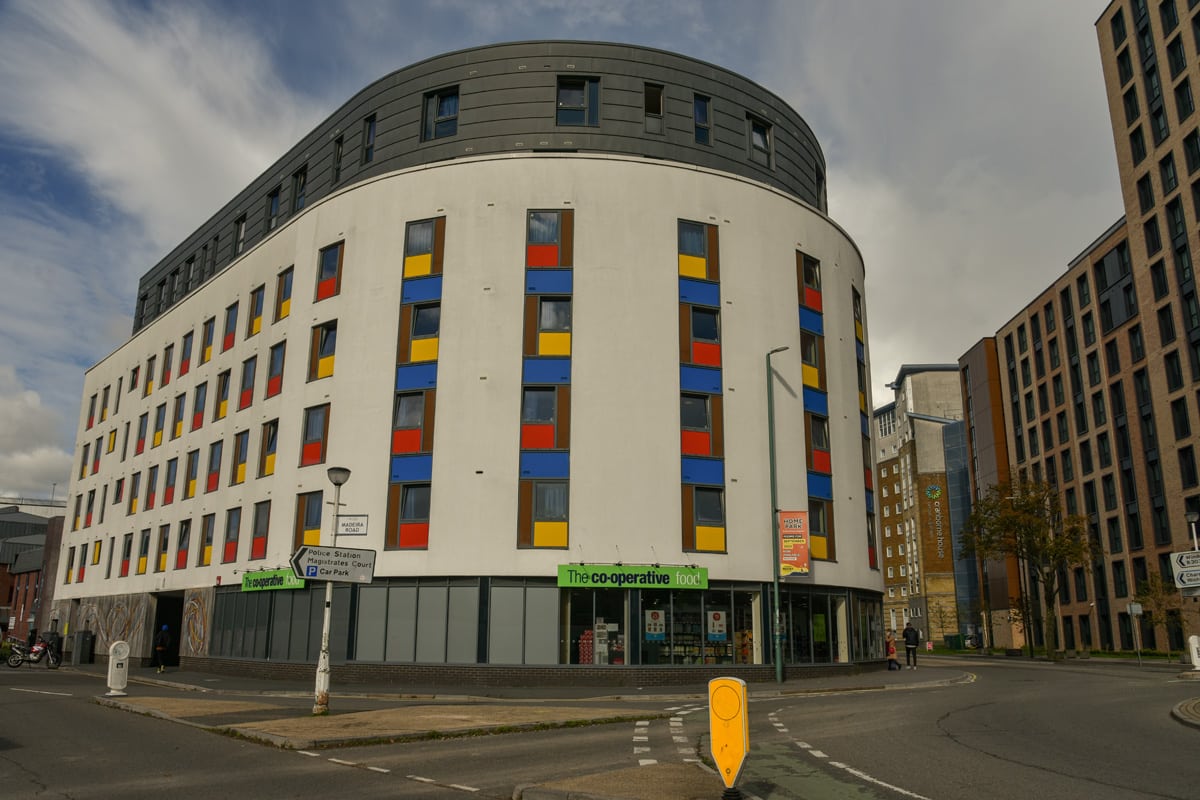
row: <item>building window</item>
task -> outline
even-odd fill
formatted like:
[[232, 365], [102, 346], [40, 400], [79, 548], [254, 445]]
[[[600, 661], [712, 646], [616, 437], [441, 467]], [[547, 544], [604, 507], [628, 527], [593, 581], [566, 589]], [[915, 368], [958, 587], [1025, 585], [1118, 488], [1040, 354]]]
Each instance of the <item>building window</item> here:
[[230, 485], [236, 485], [244, 483], [248, 456], [249, 430], [236, 433], [234, 439], [233, 456], [231, 466]]
[[308, 466], [325, 462], [329, 415], [329, 403], [305, 409], [300, 466]]
[[222, 563], [230, 563], [236, 561], [238, 541], [240, 531], [241, 511], [240, 506], [227, 510], [222, 555]]
[[562, 126], [599, 126], [599, 79], [594, 77], [572, 77], [559, 76], [557, 84], [557, 101], [556, 124]]
[[245, 246], [245, 241], [247, 217], [244, 214], [235, 220], [235, 232], [234, 257], [239, 256], [244, 252]]
[[256, 503], [254, 507], [252, 526], [252, 536], [249, 560], [257, 560], [265, 558], [268, 540], [271, 502], [267, 500]]
[[530, 268], [537, 267], [571, 267], [573, 262], [573, 211], [542, 211], [534, 210], [527, 213], [526, 266]]
[[1195, 110], [1193, 95], [1190, 88], [1190, 81], [1186, 78], [1174, 89], [1177, 117], [1178, 121], [1182, 124]]
[[141, 530], [139, 536], [139, 546], [137, 570], [137, 574], [141, 575], [147, 573], [151, 536], [151, 530], [147, 528]]
[[1132, 124], [1140, 115], [1140, 109], [1137, 96], [1137, 91], [1136, 87], [1131, 87], [1123, 96], [1123, 104], [1127, 125]]
[[200, 454], [199, 450], [192, 450], [187, 453], [185, 472], [185, 478], [184, 499], [190, 499], [194, 497], [196, 492], [198, 477], [199, 458]]
[[278, 419], [263, 423], [261, 437], [258, 477], [266, 477], [274, 474], [278, 432]]
[[1178, 36], [1166, 44], [1167, 61], [1172, 79], [1176, 78], [1183, 70], [1186, 66], [1186, 56], [1182, 40], [1182, 36]]
[[1188, 401], [1185, 395], [1171, 402], [1171, 412], [1175, 437], [1177, 441], [1184, 439], [1191, 435], [1191, 426], [1188, 408]]
[[1144, 136], [1141, 126], [1138, 126], [1130, 135], [1129, 139], [1132, 158], [1134, 166], [1146, 158], [1147, 153]]
[[[190, 370], [190, 364], [192, 353], [194, 337], [193, 331], [188, 331], [183, 337], [180, 349], [180, 355], [179, 376], [182, 377], [188, 374]], [[107, 407], [107, 386], [106, 389], [106, 395], [105, 410]]]
[[252, 405], [256, 371], [257, 356], [253, 356], [243, 362], [238, 406], [238, 410], [242, 410]]
[[321, 538], [321, 530], [323, 499], [323, 491], [316, 491], [297, 495], [296, 523], [294, 541], [294, 547], [306, 545], [319, 545]]
[[309, 381], [332, 376], [334, 371], [337, 331], [337, 320], [333, 320], [312, 328], [308, 377]]
[[191, 427], [192, 431], [198, 430], [203, 426], [207, 395], [207, 382], [197, 385], [194, 393], [193, 410], [193, 415]]
[[164, 572], [167, 568], [167, 559], [169, 548], [169, 537], [170, 525], [161, 525], [159, 529], [158, 543], [156, 550], [155, 567], [154, 572]]
[[364, 165], [372, 162], [374, 158], [376, 135], [376, 115], [370, 115], [364, 119], [362, 129], [361, 163]]
[[397, 455], [426, 452], [430, 452], [432, 448], [432, 433], [435, 390], [396, 393], [394, 403], [391, 454]]
[[281, 188], [277, 186], [267, 195], [266, 208], [266, 231], [272, 231], [278, 226], [280, 211], [280, 196]]
[[533, 318], [526, 323], [532, 327], [526, 331], [527, 337], [531, 337], [533, 346], [527, 354], [546, 356], [570, 356], [571, 349], [572, 299], [568, 296], [529, 296], [528, 300], [532, 305], [529, 313]]
[[274, 318], [276, 322], [290, 316], [290, 303], [292, 295], [293, 268], [289, 267], [277, 276], [276, 296]]
[[553, 386], [525, 386], [522, 391], [520, 448], [525, 449], [566, 449], [569, 445], [569, 385]]
[[315, 301], [320, 301], [339, 294], [343, 260], [344, 242], [339, 242], [321, 249], [319, 257], [319, 264], [315, 297]]
[[1146, 244], [1147, 256], [1152, 256], [1161, 250], [1162, 246], [1162, 241], [1156, 217], [1152, 217], [1143, 224], [1144, 232], [1144, 236]]
[[292, 179], [291, 212], [295, 213], [301, 210], [305, 207], [306, 200], [307, 178], [307, 167], [306, 165], [293, 174]]
[[388, 548], [423, 549], [428, 548], [431, 487], [429, 483], [413, 483], [392, 485], [389, 500], [389, 509], [395, 506], [394, 520], [389, 518]]
[[679, 273], [681, 277], [712, 281], [719, 281], [718, 238], [718, 226], [678, 220], [678, 251]]
[[207, 363], [211, 358], [215, 334], [215, 318], [210, 318], [202, 324], [202, 336], [200, 358], [200, 365]]
[[445, 217], [409, 222], [406, 227], [403, 272], [403, 278], [419, 277], [442, 274], [442, 254], [445, 232]]
[[261, 324], [263, 312], [265, 293], [265, 285], [255, 288], [251, 293], [250, 298], [246, 337], [249, 338], [259, 333], [261, 329]]
[[664, 86], [657, 84], [646, 83], [644, 87], [644, 103], [645, 129], [647, 133], [660, 134], [664, 133]]
[[208, 470], [206, 476], [205, 492], [210, 493], [217, 490], [219, 486], [220, 472], [223, 449], [223, 441], [219, 440], [210, 444], [208, 459]]
[[705, 145], [711, 145], [711, 98], [703, 95], [695, 94], [693, 101], [694, 127], [694, 137], [696, 142]]
[[413, 362], [437, 361], [438, 349], [440, 325], [440, 303], [415, 304], [411, 308], [411, 340], [410, 359]]
[[281, 392], [284, 369], [286, 348], [286, 340], [271, 346], [269, 353], [268, 376], [266, 387], [265, 398], [273, 397]]
[[214, 544], [215, 526], [215, 514], [209, 514], [202, 517], [201, 532], [201, 546], [198, 550], [197, 566], [207, 566], [211, 564], [212, 549]]
[[767, 167], [772, 167], [773, 135], [772, 126], [757, 118], [748, 115], [747, 119], [749, 154], [750, 159], [754, 162]]
[[223, 332], [222, 352], [227, 351], [233, 347], [235, 343], [236, 330], [238, 311], [238, 303], [236, 302], [227, 307], [225, 314], [225, 320]]
[[1167, 304], [1157, 310], [1157, 316], [1160, 334], [1160, 342], [1164, 346], [1174, 341], [1176, 337], [1173, 314], [1171, 305]]
[[1159, 162], [1160, 176], [1162, 185], [1162, 189], [1164, 196], [1173, 191], [1178, 185], [1178, 179], [1175, 167], [1173, 155], [1169, 153]]
[[164, 480], [163, 493], [163, 506], [173, 503], [177, 478], [178, 458], [172, 458], [167, 462]]
[[569, 492], [569, 484], [564, 481], [532, 481], [532, 512], [531, 516], [532, 528], [532, 539], [526, 546], [564, 548], [568, 546]]
[[223, 419], [227, 415], [229, 391], [231, 375], [231, 370], [226, 370], [218, 375], [217, 380], [216, 398], [214, 405], [213, 422]]
[[439, 90], [425, 95], [423, 132], [422, 137], [425, 141], [457, 135], [457, 120], [459, 109], [459, 88], [455, 86]]
[[186, 568], [190, 545], [190, 539], [191, 519], [180, 520], [177, 538], [175, 569], [180, 570]]
[[1122, 9], [1118, 9], [1111, 21], [1111, 27], [1114, 45], [1118, 45], [1123, 42], [1127, 34], [1126, 26]]
[[152, 393], [154, 386], [154, 382], [156, 357], [152, 356], [147, 359], [146, 366], [145, 380], [144, 384], [143, 397], [147, 397]]

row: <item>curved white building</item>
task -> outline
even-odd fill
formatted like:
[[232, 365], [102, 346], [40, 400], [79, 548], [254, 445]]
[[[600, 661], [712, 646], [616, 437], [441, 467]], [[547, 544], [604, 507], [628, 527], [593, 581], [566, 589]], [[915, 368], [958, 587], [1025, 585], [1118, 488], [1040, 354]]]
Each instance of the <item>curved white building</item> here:
[[659, 51], [596, 43], [538, 42], [480, 48], [442, 56], [389, 75], [352, 99], [143, 278], [134, 336], [87, 373], [56, 601], [60, 620], [96, 632], [98, 652], [123, 637], [148, 656], [148, 631], [161, 624], [182, 625], [181, 658], [262, 671], [313, 662], [319, 643], [322, 582], [298, 586], [279, 577], [300, 545], [335, 545], [332, 466], [347, 467], [336, 546], [376, 551], [371, 583], [338, 582], [334, 600], [333, 663], [380, 670], [488, 679], [483, 664], [528, 665], [539, 680], [571, 679], [565, 665], [621, 666], [588, 677], [646, 681], [742, 665], [748, 677], [769, 676], [777, 524], [772, 514], [767, 368], [772, 365], [778, 509], [801, 514], [780, 588], [785, 664], [852, 664], [881, 658], [881, 582], [874, 530], [862, 257], [850, 238], [824, 212], [824, 165], [817, 142], [793, 110], [762, 88], [717, 67]]

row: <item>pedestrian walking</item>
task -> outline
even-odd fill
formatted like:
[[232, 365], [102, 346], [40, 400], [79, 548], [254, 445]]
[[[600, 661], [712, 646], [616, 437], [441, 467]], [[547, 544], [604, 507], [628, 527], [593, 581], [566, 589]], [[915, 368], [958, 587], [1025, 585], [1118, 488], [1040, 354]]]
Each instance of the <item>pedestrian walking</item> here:
[[887, 659], [887, 671], [900, 670], [901, 666], [898, 661], [898, 655], [896, 637], [894, 630], [889, 630], [886, 636], [885, 643]]
[[909, 669], [915, 670], [917, 666], [917, 649], [920, 638], [919, 632], [908, 622], [905, 627], [902, 634], [904, 642], [906, 654], [906, 664]]
[[157, 673], [164, 673], [166, 664], [165, 663], [166, 655], [171, 643], [171, 638], [168, 625], [164, 624], [154, 637], [153, 641], [154, 651], [154, 662], [157, 668]]

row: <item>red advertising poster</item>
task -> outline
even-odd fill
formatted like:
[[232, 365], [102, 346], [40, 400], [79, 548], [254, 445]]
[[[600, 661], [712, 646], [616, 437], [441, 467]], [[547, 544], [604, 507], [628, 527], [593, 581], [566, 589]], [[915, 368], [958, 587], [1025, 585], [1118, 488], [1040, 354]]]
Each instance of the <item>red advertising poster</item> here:
[[807, 511], [779, 511], [780, 559], [780, 576], [808, 575], [810, 571], [810, 563], [808, 521]]

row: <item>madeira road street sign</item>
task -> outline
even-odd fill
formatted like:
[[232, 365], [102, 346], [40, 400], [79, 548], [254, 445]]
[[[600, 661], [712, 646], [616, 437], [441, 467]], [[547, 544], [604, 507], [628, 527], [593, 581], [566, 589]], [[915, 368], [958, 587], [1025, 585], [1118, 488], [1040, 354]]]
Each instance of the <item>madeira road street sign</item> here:
[[331, 547], [302, 546], [293, 555], [290, 562], [295, 575], [300, 578], [338, 582], [369, 583], [373, 580], [376, 552], [372, 550]]
[[1200, 551], [1193, 551], [1172, 552], [1171, 557], [1175, 586], [1184, 590], [1200, 588]]

